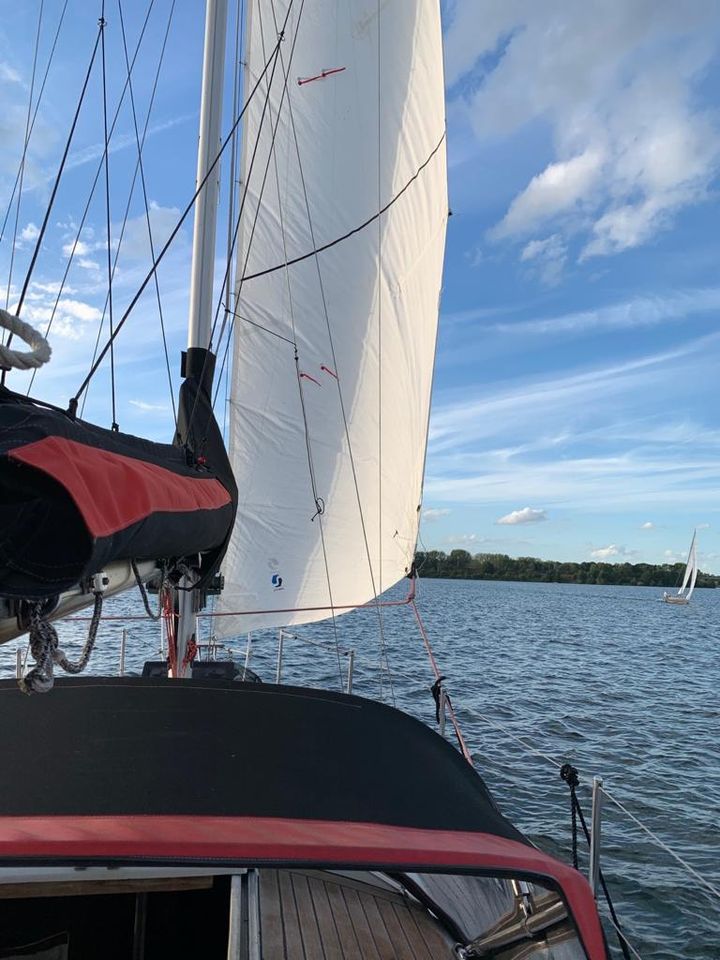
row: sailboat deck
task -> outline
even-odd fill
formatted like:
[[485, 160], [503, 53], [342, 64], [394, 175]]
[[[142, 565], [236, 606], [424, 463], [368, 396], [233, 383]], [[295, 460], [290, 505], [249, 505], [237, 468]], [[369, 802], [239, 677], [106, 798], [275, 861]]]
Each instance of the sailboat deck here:
[[423, 908], [404, 896], [391, 890], [345, 877], [317, 872], [263, 870], [260, 874], [260, 924], [263, 960], [366, 960], [438, 960], [452, 957], [454, 942]]

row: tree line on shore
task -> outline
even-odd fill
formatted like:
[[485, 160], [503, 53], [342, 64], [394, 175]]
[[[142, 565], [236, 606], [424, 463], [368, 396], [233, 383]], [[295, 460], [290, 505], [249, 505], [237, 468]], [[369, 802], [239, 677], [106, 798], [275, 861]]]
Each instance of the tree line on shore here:
[[[449, 554], [436, 550], [417, 553], [415, 559], [416, 570], [421, 577], [570, 583], [670, 587], [679, 586], [685, 567], [684, 563], [655, 565], [646, 563], [562, 562], [544, 560], [532, 557], [512, 558], [503, 554], [480, 553], [473, 555], [462, 549], [454, 549]], [[720, 576], [698, 572], [697, 587], [720, 587]]]

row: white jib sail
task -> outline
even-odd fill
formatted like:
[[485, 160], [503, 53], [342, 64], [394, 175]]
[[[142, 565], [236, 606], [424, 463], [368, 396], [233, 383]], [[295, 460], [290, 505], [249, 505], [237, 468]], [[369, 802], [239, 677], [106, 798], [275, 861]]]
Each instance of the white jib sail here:
[[688, 555], [688, 558], [681, 586], [678, 591], [678, 595], [683, 596], [690, 580], [692, 582], [686, 599], [689, 599], [694, 588], [697, 577], [697, 567], [695, 546], [696, 540], [696, 534], [694, 534], [691, 543]]
[[248, 186], [239, 245], [239, 290], [236, 303], [229, 448], [239, 490], [238, 518], [228, 553], [220, 611], [268, 611], [217, 620], [218, 633], [226, 636], [255, 629], [319, 620], [372, 600], [410, 571], [417, 539], [447, 215], [444, 99], [439, 0], [251, 0], [245, 58], [250, 89], [270, 57], [290, 3], [291, 9], [274, 75], [263, 82], [248, 111], [244, 133], [243, 180]]
[[692, 563], [692, 570], [689, 583], [689, 589], [685, 599], [690, 600], [696, 584], [698, 573], [698, 566], [696, 546], [696, 540], [694, 536], [692, 546], [690, 559]]

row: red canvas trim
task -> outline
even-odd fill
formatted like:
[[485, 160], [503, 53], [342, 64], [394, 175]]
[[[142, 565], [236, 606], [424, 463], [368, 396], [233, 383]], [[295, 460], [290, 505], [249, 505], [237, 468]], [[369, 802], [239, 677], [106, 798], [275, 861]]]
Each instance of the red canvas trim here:
[[0, 859], [37, 858], [64, 860], [101, 859], [150, 859], [300, 863], [328, 866], [341, 864], [368, 869], [375, 867], [436, 867], [448, 870], [470, 868], [549, 878], [559, 886], [579, 930], [589, 960], [607, 960], [602, 931], [590, 887], [579, 872], [529, 845], [488, 834], [461, 831], [431, 830], [364, 823], [285, 819], [281, 818], [154, 816], [74, 816], [0, 817]]
[[217, 509], [231, 502], [230, 495], [217, 479], [184, 477], [157, 465], [60, 437], [48, 437], [8, 451], [9, 457], [39, 470], [56, 480], [70, 495], [94, 538], [106, 537], [128, 527], [155, 512], [186, 512]]

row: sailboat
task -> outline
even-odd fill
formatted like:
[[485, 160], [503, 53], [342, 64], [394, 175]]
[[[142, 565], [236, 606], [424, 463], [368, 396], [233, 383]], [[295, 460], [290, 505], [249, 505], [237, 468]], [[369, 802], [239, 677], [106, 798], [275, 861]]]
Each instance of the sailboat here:
[[[189, 339], [174, 445], [155, 444], [81, 421], [75, 402], [64, 411], [3, 388], [0, 399], [2, 640], [29, 632], [34, 666], [19, 681], [0, 681], [5, 734], [0, 743], [0, 954], [35, 958], [194, 956], [279, 960], [299, 958], [608, 958], [591, 887], [578, 871], [536, 848], [502, 815], [469, 756], [423, 723], [384, 703], [346, 693], [240, 680], [233, 664], [213, 675], [197, 659], [196, 614], [215, 593], [218, 635], [325, 620], [341, 632], [343, 612], [365, 606], [372, 610], [383, 655], [383, 593], [406, 577], [413, 583], [447, 214], [441, 25], [438, 0], [252, 0], [247, 4], [242, 107], [242, 159], [235, 290], [225, 316], [234, 333], [228, 455], [213, 413], [212, 388], [216, 352], [210, 349], [221, 106], [228, 0], [207, 0]], [[79, 674], [102, 637], [102, 602], [108, 595], [135, 587], [158, 592], [167, 632], [168, 658], [135, 678], [55, 677], [60, 667]], [[94, 609], [87, 644], [78, 664], [62, 653], [55, 627], [58, 619], [89, 604]], [[47, 352], [40, 335], [3, 313], [3, 321], [30, 342], [32, 363]]]
[[697, 531], [694, 531], [690, 546], [688, 553], [688, 557], [681, 585], [678, 589], [676, 594], [663, 593], [662, 600], [667, 603], [679, 605], [684, 605], [688, 604], [694, 591], [698, 574], [698, 569], [696, 549], [696, 545]]

